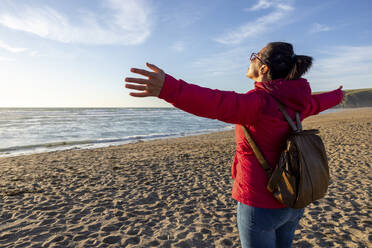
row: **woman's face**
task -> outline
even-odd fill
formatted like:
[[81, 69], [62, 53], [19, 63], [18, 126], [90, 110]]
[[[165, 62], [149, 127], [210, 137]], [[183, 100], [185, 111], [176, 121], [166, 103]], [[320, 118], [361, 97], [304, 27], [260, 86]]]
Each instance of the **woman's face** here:
[[254, 56], [250, 62], [249, 68], [248, 69], [246, 73], [246, 76], [251, 79], [255, 81], [260, 81], [260, 68], [263, 64], [260, 60], [261, 54], [265, 48], [263, 48], [258, 52], [256, 56]]
[[248, 69], [246, 73], [246, 76], [251, 79], [255, 81], [259, 76], [259, 68], [260, 62], [257, 58], [250, 60], [250, 64]]

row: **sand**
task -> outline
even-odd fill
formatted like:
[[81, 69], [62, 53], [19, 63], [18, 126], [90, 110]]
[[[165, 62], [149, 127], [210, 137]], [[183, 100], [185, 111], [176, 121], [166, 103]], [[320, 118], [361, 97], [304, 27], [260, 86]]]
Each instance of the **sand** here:
[[[88, 150], [70, 150], [6, 158], [0, 158], [0, 247], [240, 247], [238, 232], [236, 225], [236, 203], [231, 197], [232, 180], [229, 172], [235, 148], [233, 130], [197, 136], [144, 142], [113, 147]], [[372, 108], [362, 108], [311, 117], [304, 122], [305, 128], [319, 128], [327, 148], [331, 173], [331, 184], [326, 197], [306, 208], [305, 214], [296, 233], [293, 247], [372, 247], [371, 178]]]

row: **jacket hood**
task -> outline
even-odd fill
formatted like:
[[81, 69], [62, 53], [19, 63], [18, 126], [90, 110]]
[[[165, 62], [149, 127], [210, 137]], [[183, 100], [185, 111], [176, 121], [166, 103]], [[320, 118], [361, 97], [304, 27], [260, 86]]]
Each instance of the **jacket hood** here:
[[301, 111], [305, 110], [307, 106], [311, 100], [311, 89], [309, 84], [306, 79], [300, 78], [296, 80], [289, 80], [279, 79], [271, 81], [265, 82], [255, 82], [255, 89], [262, 89], [266, 92], [272, 95], [284, 105], [288, 107], [293, 110], [301, 112]]

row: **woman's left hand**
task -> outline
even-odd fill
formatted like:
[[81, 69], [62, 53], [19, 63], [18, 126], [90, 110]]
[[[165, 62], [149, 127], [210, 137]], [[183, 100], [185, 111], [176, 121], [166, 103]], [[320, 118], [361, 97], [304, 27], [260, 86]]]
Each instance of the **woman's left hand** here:
[[343, 94], [342, 101], [343, 103], [345, 101], [346, 97], [346, 93], [343, 89], [342, 91], [343, 87], [341, 84], [337, 90], [341, 90]]
[[125, 84], [126, 88], [141, 91], [137, 93], [131, 91], [130, 95], [136, 97], [159, 96], [163, 86], [164, 85], [165, 75], [164, 71], [152, 64], [146, 63], [147, 67], [148, 67], [153, 71], [142, 70], [144, 69], [131, 68], [131, 72], [141, 75], [146, 76], [148, 79], [140, 78], [135, 78], [129, 77], [125, 78], [125, 82], [135, 83], [133, 84]]

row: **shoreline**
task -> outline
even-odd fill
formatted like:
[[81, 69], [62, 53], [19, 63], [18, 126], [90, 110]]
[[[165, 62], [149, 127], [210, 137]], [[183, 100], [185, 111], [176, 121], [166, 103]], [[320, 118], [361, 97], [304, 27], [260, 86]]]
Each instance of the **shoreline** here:
[[[229, 130], [233, 130], [233, 126], [227, 127], [212, 131], [208, 130], [199, 131], [191, 133], [173, 134], [163, 134], [165, 135], [158, 134], [145, 136], [131, 137], [126, 138], [122, 139], [114, 139], [91, 141], [63, 141], [51, 143], [20, 146], [5, 148], [0, 148], [0, 158], [23, 156], [43, 153], [47, 153], [59, 151], [72, 150], [77, 150], [94, 149], [131, 144], [139, 142], [146, 142], [156, 140], [170, 139], [201, 135], [206, 134], [218, 132], [223, 132]], [[13, 153], [10, 151], [15, 151]]]
[[[119, 146], [141, 142], [146, 142], [156, 140], [170, 139], [201, 135], [227, 131], [228, 129], [234, 130], [233, 123], [231, 127], [228, 126], [216, 131], [207, 131], [209, 130], [200, 131], [188, 134], [174, 134], [164, 135], [164, 137], [158, 137], [162, 135], [154, 135], [154, 137], [142, 138], [146, 136], [130, 137], [122, 139], [115, 139], [91, 141], [60, 141], [51, 143], [20, 146], [5, 148], [0, 148], [0, 158], [4, 158], [30, 155], [43, 153], [47, 153], [59, 151], [80, 150], [91, 149], [95, 149], [115, 146]], [[356, 111], [366, 109], [372, 109], [372, 107], [364, 107], [360, 108], [334, 108], [324, 111], [318, 115], [322, 115], [347, 111]]]

